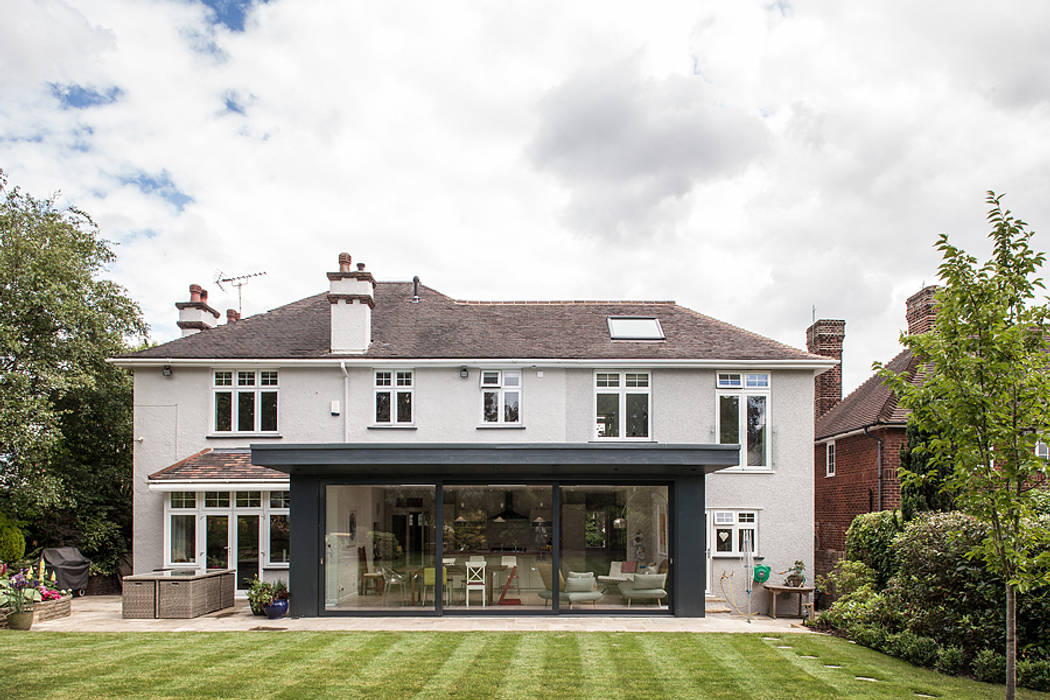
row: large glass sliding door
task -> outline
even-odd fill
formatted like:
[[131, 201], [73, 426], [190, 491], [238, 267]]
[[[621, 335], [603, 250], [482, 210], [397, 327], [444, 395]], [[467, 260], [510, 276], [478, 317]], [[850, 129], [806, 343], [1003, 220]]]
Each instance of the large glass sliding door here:
[[324, 569], [324, 606], [326, 610], [411, 609], [435, 609], [435, 579], [434, 554], [436, 545], [435, 514], [436, 487], [409, 485], [338, 485], [325, 488]]
[[[556, 596], [559, 612], [599, 610], [668, 610], [671, 602], [671, 574], [669, 485], [576, 484], [516, 484], [445, 484], [440, 489], [435, 485], [329, 485], [324, 487], [324, 545], [321, 569], [324, 611], [386, 610], [433, 611], [439, 606], [446, 611], [506, 612], [553, 609]], [[436, 559], [438, 513], [442, 524], [440, 559]]]
[[443, 561], [446, 593], [444, 606], [448, 609], [503, 609], [542, 608], [551, 606], [553, 569], [552, 554], [552, 518], [553, 486], [530, 486], [520, 485], [451, 485], [443, 487]]
[[670, 599], [670, 576], [668, 486], [581, 485], [561, 487], [560, 550], [561, 569], [566, 578], [562, 595], [562, 608], [581, 609], [661, 608], [668, 606]]

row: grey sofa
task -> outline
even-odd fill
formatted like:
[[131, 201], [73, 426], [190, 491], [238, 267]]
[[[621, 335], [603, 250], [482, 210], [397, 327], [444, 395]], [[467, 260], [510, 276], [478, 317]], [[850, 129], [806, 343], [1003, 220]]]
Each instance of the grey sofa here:
[[[559, 570], [559, 600], [561, 604], [568, 603], [570, 610], [576, 602], [590, 602], [594, 604], [603, 597], [603, 593], [597, 589], [593, 573], [581, 576], [570, 575], [567, 579]], [[553, 576], [551, 564], [537, 563], [536, 568], [542, 578], [545, 589], [538, 593], [539, 597], [547, 601], [552, 600], [553, 596], [552, 590]]]
[[666, 572], [657, 574], [635, 574], [633, 580], [619, 583], [618, 586], [622, 596], [627, 600], [627, 606], [631, 606], [632, 599], [647, 600], [655, 600], [659, 606], [663, 600], [667, 598], [666, 585]]

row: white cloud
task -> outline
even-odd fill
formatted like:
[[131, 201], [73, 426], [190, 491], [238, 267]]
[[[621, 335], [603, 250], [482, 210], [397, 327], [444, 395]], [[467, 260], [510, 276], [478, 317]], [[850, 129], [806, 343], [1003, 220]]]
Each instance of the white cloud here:
[[[384, 280], [413, 277], [460, 298], [671, 298], [706, 313], [798, 346], [815, 304], [818, 316], [847, 319], [846, 388], [867, 377], [871, 361], [894, 355], [906, 297], [936, 276], [935, 235], [947, 231], [965, 246], [984, 253], [983, 192], [990, 187], [1009, 192], [1008, 205], [1038, 228], [1050, 220], [1047, 201], [1050, 56], [1042, 36], [1050, 8], [1036, 1], [999, 8], [977, 3], [676, 3], [644, 8], [633, 3], [447, 3], [272, 2], [251, 8], [242, 33], [214, 24], [206, 6], [186, 0], [14, 1], [0, 27], [0, 164], [13, 182], [41, 196], [56, 190], [94, 215], [109, 238], [120, 241], [114, 274], [142, 303], [160, 341], [175, 336], [173, 304], [193, 281], [211, 287], [214, 306], [236, 305], [211, 283], [216, 273], [269, 272], [244, 288], [249, 314], [322, 290], [338, 251], [348, 250]], [[55, 95], [74, 85], [115, 101], [76, 109]]]

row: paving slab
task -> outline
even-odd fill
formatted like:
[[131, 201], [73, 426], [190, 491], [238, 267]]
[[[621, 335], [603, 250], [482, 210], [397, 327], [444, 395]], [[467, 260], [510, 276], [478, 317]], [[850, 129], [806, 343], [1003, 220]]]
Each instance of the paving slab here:
[[235, 631], [269, 630], [280, 631], [561, 631], [688, 632], [723, 632], [777, 634], [784, 633], [811, 633], [798, 620], [778, 619], [755, 615], [749, 623], [744, 617], [720, 613], [701, 618], [683, 618], [667, 616], [611, 615], [513, 616], [369, 617], [285, 618], [274, 620], [252, 615], [245, 601], [237, 601], [236, 607], [192, 619], [122, 619], [120, 596], [89, 596], [72, 600], [72, 616], [33, 624], [32, 631], [74, 632]]

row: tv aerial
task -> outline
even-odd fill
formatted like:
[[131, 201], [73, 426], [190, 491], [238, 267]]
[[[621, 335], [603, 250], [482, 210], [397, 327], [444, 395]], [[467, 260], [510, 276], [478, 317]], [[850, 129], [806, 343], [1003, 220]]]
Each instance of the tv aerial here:
[[225, 283], [236, 288], [238, 297], [238, 314], [242, 313], [242, 287], [246, 284], [249, 279], [266, 275], [266, 271], [257, 272], [236, 276], [232, 276], [224, 277], [221, 270], [216, 272], [216, 278], [215, 283], [221, 291], [226, 291], [222, 284]]

